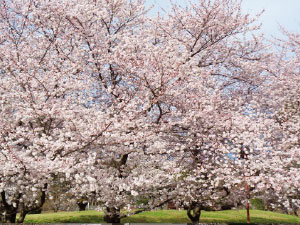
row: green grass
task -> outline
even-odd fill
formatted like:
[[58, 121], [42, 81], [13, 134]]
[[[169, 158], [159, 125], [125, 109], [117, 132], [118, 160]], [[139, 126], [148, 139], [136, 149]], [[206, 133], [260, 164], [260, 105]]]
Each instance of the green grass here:
[[103, 215], [105, 215], [101, 212], [95, 211], [84, 211], [78, 212], [80, 211], [76, 211], [72, 212], [65, 212], [49, 213], [35, 214], [31, 214], [27, 215], [24, 222], [27, 223], [103, 223]]
[[[85, 211], [81, 212], [68, 212], [48, 213], [27, 215], [24, 223], [103, 223], [103, 212], [91, 211]], [[123, 223], [190, 223], [185, 211], [167, 210], [161, 210], [155, 211], [146, 212], [139, 214], [126, 218], [121, 221]], [[200, 221], [202, 223], [246, 223], [246, 210], [224, 210], [226, 211], [208, 212], [203, 210]], [[299, 217], [272, 212], [257, 210], [250, 210], [251, 219], [251, 223], [293, 223], [295, 224], [300, 223], [300, 219]]]

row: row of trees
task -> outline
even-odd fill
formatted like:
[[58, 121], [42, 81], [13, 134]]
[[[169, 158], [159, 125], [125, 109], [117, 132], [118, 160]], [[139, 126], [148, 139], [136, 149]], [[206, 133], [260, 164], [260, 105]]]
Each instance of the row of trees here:
[[[280, 197], [280, 203], [288, 208], [299, 207], [299, 164], [300, 130], [299, 75], [300, 35], [286, 33], [287, 37], [285, 41], [276, 40], [279, 51], [272, 52], [256, 24], [256, 17], [241, 13], [241, 3], [237, 0], [196, 1], [184, 9], [174, 3], [170, 12], [166, 16], [149, 17], [143, 0], [54, 0], [0, 0], [0, 124], [2, 128], [0, 138], [0, 171], [1, 213], [3, 222], [16, 222], [16, 213], [20, 212], [19, 222], [23, 222], [26, 214], [41, 207], [47, 195], [54, 196], [51, 187], [57, 185], [58, 181], [69, 186], [66, 190], [71, 198], [84, 199], [93, 198], [105, 205], [105, 221], [118, 223], [121, 218], [163, 205], [171, 201], [188, 207], [188, 215], [193, 222], [199, 222], [201, 210], [220, 203], [234, 188], [246, 186], [248, 199], [263, 192], [270, 192]], [[120, 210], [129, 204], [134, 206], [143, 199], [149, 199], [148, 204], [142, 209], [123, 215]]]

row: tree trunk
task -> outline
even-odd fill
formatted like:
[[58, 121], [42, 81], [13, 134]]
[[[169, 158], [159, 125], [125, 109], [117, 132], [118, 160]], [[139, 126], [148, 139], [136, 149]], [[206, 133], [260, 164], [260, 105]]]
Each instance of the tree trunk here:
[[187, 214], [189, 218], [192, 222], [192, 223], [197, 224], [199, 223], [201, 214], [201, 209], [202, 209], [201, 205], [197, 204], [193, 204], [190, 206], [189, 207], [187, 211]]
[[6, 205], [4, 208], [4, 214], [3, 219], [5, 223], [14, 223], [16, 222], [17, 208], [12, 206], [13, 205]]
[[86, 207], [88, 203], [78, 202], [77, 204], [79, 208], [79, 211], [85, 211], [86, 209]]
[[117, 208], [117, 209], [113, 207], [112, 208], [108, 207], [106, 207], [104, 218], [104, 221], [107, 223], [121, 223], [120, 213], [120, 209]]
[[23, 223], [26, 216], [28, 212], [25, 208], [25, 207], [24, 203], [21, 203], [20, 206], [20, 214], [18, 220], [17, 218], [17, 223]]
[[245, 191], [246, 189], [246, 197], [247, 201], [246, 205], [247, 217], [247, 223], [250, 224], [250, 203], [249, 205], [250, 199], [250, 192], [248, 183], [246, 181]]
[[25, 218], [27, 214], [27, 212], [23, 211], [24, 212], [20, 212], [19, 219], [18, 217], [17, 223], [23, 223]]
[[7, 223], [14, 223], [16, 222], [17, 208], [18, 210], [19, 201], [22, 195], [19, 193], [14, 200], [15, 204], [16, 205], [10, 204], [9, 205], [7, 201], [6, 200], [6, 195], [5, 191], [2, 191], [1, 194], [1, 198], [3, 206], [4, 211], [3, 218], [4, 222]]
[[36, 205], [29, 207], [28, 208], [25, 204], [25, 202], [21, 202], [19, 205], [20, 216], [19, 217], [17, 220], [17, 223], [23, 223], [26, 216], [29, 212], [32, 212], [37, 210], [41, 210], [44, 203], [45, 203], [46, 197], [46, 190], [48, 186], [49, 185], [45, 184], [43, 189], [41, 193], [40, 200]]
[[15, 212], [10, 212], [7, 210], [5, 210], [5, 214], [6, 213], [4, 217], [4, 222], [7, 223], [15, 223], [16, 221], [16, 217], [17, 213]]

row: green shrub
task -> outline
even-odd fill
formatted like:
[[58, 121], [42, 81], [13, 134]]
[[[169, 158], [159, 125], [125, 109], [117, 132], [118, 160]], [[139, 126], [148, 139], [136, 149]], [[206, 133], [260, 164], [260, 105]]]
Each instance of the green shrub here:
[[256, 198], [254, 199], [250, 199], [251, 208], [259, 210], [263, 210], [265, 209], [264, 204], [262, 199]]
[[137, 201], [138, 206], [139, 205], [144, 204], [142, 205], [147, 205], [149, 201], [148, 199], [144, 198]]

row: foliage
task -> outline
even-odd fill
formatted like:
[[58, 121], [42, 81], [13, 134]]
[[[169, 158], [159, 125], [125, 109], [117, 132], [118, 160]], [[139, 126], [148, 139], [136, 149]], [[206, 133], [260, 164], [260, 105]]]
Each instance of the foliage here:
[[250, 203], [253, 209], [262, 210], [264, 210], [265, 209], [263, 200], [259, 198], [253, 198], [255, 199], [250, 199]]

